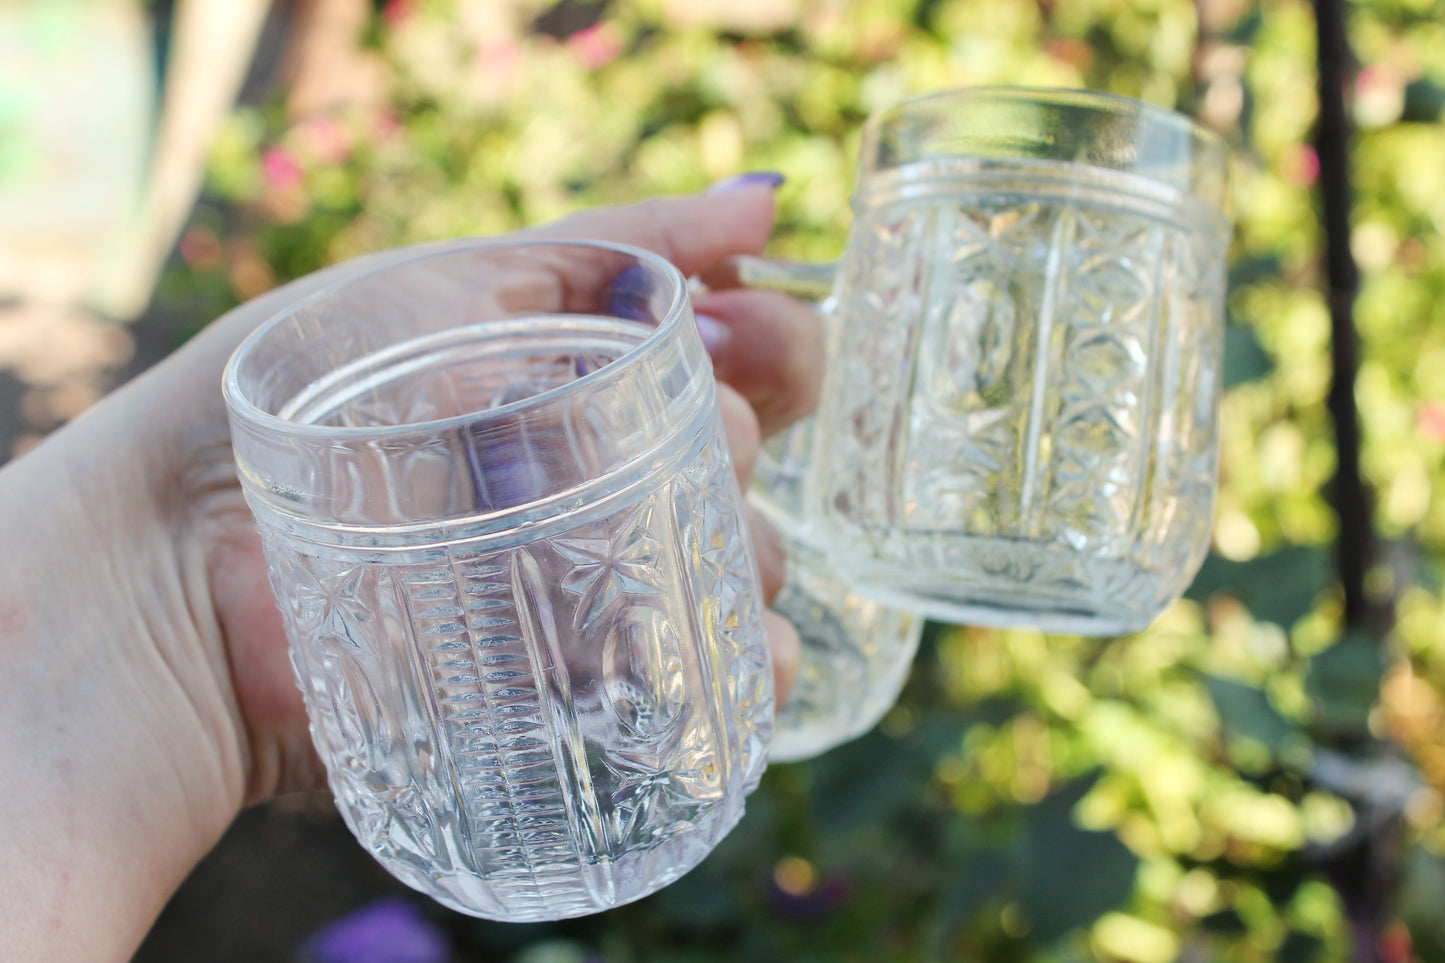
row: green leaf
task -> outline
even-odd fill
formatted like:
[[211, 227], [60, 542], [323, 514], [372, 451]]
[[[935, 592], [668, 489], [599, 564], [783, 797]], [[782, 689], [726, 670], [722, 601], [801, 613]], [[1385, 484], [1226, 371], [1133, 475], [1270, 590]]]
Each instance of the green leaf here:
[[512, 963], [585, 963], [591, 954], [585, 946], [571, 941], [558, 939], [535, 944], [513, 957]]
[[485, 948], [499, 956], [519, 951], [536, 942], [551, 939], [557, 935], [557, 924], [552, 922], [536, 923], [521, 923], [500, 925], [494, 921], [475, 919], [467, 921], [466, 928], [471, 944]]
[[1127, 899], [1133, 891], [1139, 860], [1113, 833], [1084, 830], [1075, 823], [1072, 811], [1097, 779], [1097, 774], [1072, 783], [1026, 811], [1024, 851], [1018, 890], [1032, 924], [1030, 938], [1041, 943], [1049, 943], [1078, 927], [1089, 924]]
[[978, 913], [1001, 895], [1013, 889], [1012, 866], [1005, 852], [989, 850], [976, 850], [961, 856], [951, 877], [938, 896], [934, 943], [936, 952], [940, 954], [959, 931], [967, 927]]
[[1419, 959], [1429, 961], [1445, 959], [1445, 914], [1441, 914], [1441, 907], [1445, 905], [1445, 860], [1417, 847], [1408, 852], [1404, 860], [1404, 875], [1399, 898], [1399, 914], [1409, 931]]
[[1296, 854], [1291, 854], [1280, 863], [1261, 873], [1259, 877], [1260, 885], [1272, 904], [1277, 907], [1288, 906], [1310, 874], [1302, 859]]
[[1231, 323], [1226, 326], [1224, 336], [1223, 378], [1226, 388], [1249, 382], [1261, 380], [1269, 375], [1274, 369], [1274, 362], [1261, 345], [1252, 328], [1244, 325]]
[[1316, 936], [1292, 929], [1283, 942], [1273, 958], [1279, 963], [1312, 963], [1319, 959], [1324, 942]]
[[819, 827], [826, 832], [840, 833], [861, 827], [890, 821], [915, 801], [920, 783], [920, 773], [924, 771], [923, 760], [912, 758], [906, 746], [875, 731], [859, 739], [845, 750], [820, 762], [812, 789], [812, 807], [817, 817]]
[[1248, 932], [1248, 926], [1238, 912], [1231, 908], [1227, 908], [1207, 915], [1200, 919], [1200, 926], [1206, 931], [1225, 936], [1235, 937], [1243, 935]]
[[1243, 257], [1229, 267], [1228, 283], [1231, 290], [1238, 290], [1250, 284], [1277, 279], [1284, 268], [1283, 259], [1278, 252], [1272, 251], [1253, 256]]
[[930, 781], [937, 758], [944, 752], [956, 749], [971, 717], [963, 714], [929, 713], [912, 733], [899, 737], [888, 736], [876, 729], [851, 743], [812, 761], [811, 805], [821, 831], [835, 834], [888, 824], [910, 814], [925, 804], [923, 788]]
[[1428, 123], [1438, 122], [1445, 111], [1445, 87], [1427, 77], [1423, 77], [1413, 81], [1405, 87], [1404, 102], [1401, 119], [1405, 121]]
[[1362, 633], [1352, 632], [1312, 658], [1306, 678], [1306, 688], [1312, 700], [1315, 713], [1312, 728], [1325, 735], [1349, 737], [1363, 737], [1368, 735], [1368, 717], [1377, 700], [1385, 666], [1379, 644]]
[[1329, 555], [1317, 546], [1292, 545], [1245, 562], [1234, 562], [1212, 554], [1207, 558], [1186, 595], [1190, 598], [1202, 602], [1219, 592], [1231, 595], [1243, 603], [1256, 619], [1271, 622], [1287, 628], [1313, 609], [1316, 599], [1333, 580], [1333, 569]]
[[742, 917], [743, 907], [735, 880], [727, 873], [708, 870], [706, 862], [659, 892], [652, 900], [653, 908], [680, 930], [695, 931], [719, 928]]
[[1228, 679], [1205, 675], [1205, 683], [1227, 733], [1233, 736], [1248, 738], [1260, 743], [1277, 755], [1287, 739], [1298, 731], [1295, 725], [1276, 710], [1263, 690]]

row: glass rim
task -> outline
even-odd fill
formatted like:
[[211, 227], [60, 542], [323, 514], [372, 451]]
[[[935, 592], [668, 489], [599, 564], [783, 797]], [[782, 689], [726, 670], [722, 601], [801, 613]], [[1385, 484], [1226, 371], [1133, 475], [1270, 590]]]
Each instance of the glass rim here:
[[[686, 279], [671, 261], [654, 252], [630, 244], [594, 239], [561, 237], [522, 239], [477, 238], [445, 242], [441, 249], [424, 250], [329, 284], [266, 318], [238, 344], [227, 361], [222, 378], [222, 396], [229, 415], [253, 427], [296, 437], [330, 440], [382, 440], [427, 432], [444, 432], [476, 424], [479, 416], [506, 417], [585, 389], [625, 367], [629, 367], [674, 333], [681, 323], [689, 298]], [[662, 320], [644, 339], [598, 369], [573, 380], [499, 406], [442, 418], [374, 426], [335, 426], [291, 420], [264, 410], [246, 394], [240, 383], [240, 370], [268, 336], [303, 310], [312, 308], [351, 286], [424, 261], [489, 249], [534, 249], [547, 247], [597, 250], [630, 256], [653, 268], [672, 284], [673, 292]]]
[[868, 126], [881, 126], [890, 120], [917, 107], [955, 99], [987, 99], [1001, 101], [1025, 101], [1054, 106], [1074, 106], [1119, 113], [1121, 107], [1125, 111], [1139, 114], [1188, 132], [1227, 155], [1227, 144], [1221, 135], [1190, 116], [1172, 108], [1130, 96], [1083, 87], [1058, 87], [1017, 85], [977, 85], [937, 90], [909, 97], [881, 110], [867, 121]]
[[[1048, 110], [1074, 109], [1100, 115], [1133, 118], [1188, 145], [1179, 158], [1193, 171], [1211, 171], [1218, 179], [1218, 196], [1204, 196], [1190, 183], [1174, 183], [1149, 171], [1133, 170], [1082, 160], [1067, 161], [1102, 170], [1128, 172], [1186, 193], [1208, 205], [1216, 206], [1228, 221], [1230, 165], [1231, 149], [1223, 136], [1196, 119], [1177, 110], [1137, 98], [1080, 87], [981, 85], [937, 90], [908, 97], [869, 116], [863, 127], [861, 171], [867, 175], [880, 174], [896, 166], [877, 163], [871, 154], [887, 137], [917, 114], [945, 109], [954, 104], [963, 109], [969, 104], [1032, 104]], [[980, 157], [992, 156], [981, 152]]]

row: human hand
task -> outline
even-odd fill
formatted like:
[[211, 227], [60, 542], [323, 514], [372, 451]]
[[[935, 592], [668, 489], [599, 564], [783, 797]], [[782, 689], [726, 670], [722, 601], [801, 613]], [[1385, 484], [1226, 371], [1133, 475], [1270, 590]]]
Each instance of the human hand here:
[[[90, 918], [91, 948], [135, 946], [173, 888], [220, 835], [242, 805], [279, 792], [318, 786], [321, 778], [253, 523], [236, 483], [219, 383], [221, 370], [237, 343], [268, 316], [321, 288], [415, 251], [377, 254], [303, 278], [227, 314], [155, 369], [0, 473], [0, 543], [15, 547], [0, 574], [0, 651], [9, 674], [0, 699], [0, 760], [34, 785], [0, 800], [0, 824], [35, 828], [0, 864], [0, 921], [24, 906], [65, 907], [65, 919]], [[720, 405], [740, 478], [750, 475], [761, 431], [780, 428], [815, 402], [821, 359], [817, 323], [810, 309], [779, 295], [726, 289], [696, 299], [720, 379]], [[733, 254], [760, 252], [772, 227], [773, 204], [765, 186], [745, 186], [733, 191], [588, 212], [525, 234], [615, 240], [655, 250], [690, 274], [703, 272]], [[797, 637], [783, 620], [768, 617], [780, 693], [787, 692], [796, 663]], [[112, 958], [108, 952], [86, 952], [79, 942], [51, 943], [37, 918], [28, 924], [35, 958]], [[754, 534], [768, 598], [782, 583], [782, 554], [776, 535], [761, 527]]]

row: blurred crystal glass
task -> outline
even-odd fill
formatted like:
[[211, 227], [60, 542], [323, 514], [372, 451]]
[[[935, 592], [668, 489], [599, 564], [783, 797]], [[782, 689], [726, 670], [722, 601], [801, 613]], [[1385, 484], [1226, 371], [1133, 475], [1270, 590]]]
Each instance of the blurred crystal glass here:
[[1228, 149], [1219, 138], [1179, 114], [1134, 100], [1079, 90], [975, 88], [924, 96], [875, 115], [865, 128], [853, 226], [839, 264], [813, 267], [745, 258], [738, 266], [746, 284], [831, 294], [826, 380], [806, 466], [792, 470], [804, 525], [827, 540], [823, 552], [853, 586], [879, 600], [950, 622], [1102, 635], [1142, 630], [1188, 586], [1206, 553], [1216, 487], [1224, 316]]
[[831, 560], [820, 533], [804, 524], [801, 503], [804, 477], [811, 455], [817, 418], [808, 418], [766, 442], [760, 454], [748, 498], [769, 517], [782, 537], [787, 551], [786, 582], [772, 608], [796, 626], [801, 644], [798, 674], [787, 702], [778, 710], [770, 759], [778, 763], [812, 758], [870, 731], [892, 707], [908, 677], [926, 619], [908, 609], [882, 603], [858, 591]]

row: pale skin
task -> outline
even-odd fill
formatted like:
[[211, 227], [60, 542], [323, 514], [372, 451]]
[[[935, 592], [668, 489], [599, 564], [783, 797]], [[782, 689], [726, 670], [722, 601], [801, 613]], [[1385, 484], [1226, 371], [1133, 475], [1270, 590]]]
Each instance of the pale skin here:
[[[12, 961], [121, 961], [129, 959], [172, 893], [247, 804], [323, 785], [252, 521], [236, 483], [219, 380], [225, 361], [242, 338], [268, 317], [309, 292], [404, 253], [388, 252], [323, 271], [278, 289], [225, 315], [160, 364], [0, 471], [0, 715], [0, 946]], [[723, 322], [725, 333], [713, 352], [723, 415], [739, 476], [747, 482], [761, 437], [807, 413], [816, 401], [822, 359], [817, 321], [809, 307], [780, 295], [732, 289], [701, 295], [695, 307]], [[655, 250], [689, 273], [717, 279], [730, 255], [761, 252], [773, 225], [771, 189], [756, 184], [728, 191], [586, 212], [526, 234], [615, 240]], [[790, 625], [770, 613], [767, 624], [780, 694], [787, 693], [796, 670], [798, 638]], [[757, 524], [753, 536], [768, 598], [782, 585], [782, 554], [775, 534]]]

